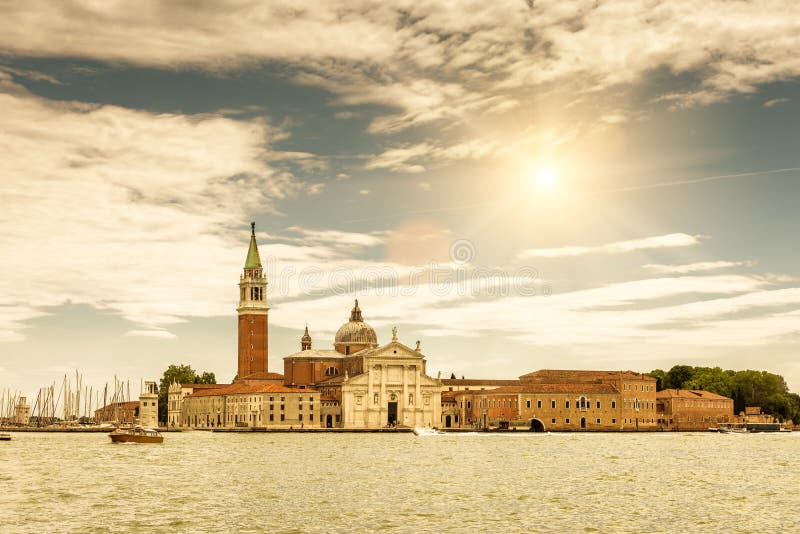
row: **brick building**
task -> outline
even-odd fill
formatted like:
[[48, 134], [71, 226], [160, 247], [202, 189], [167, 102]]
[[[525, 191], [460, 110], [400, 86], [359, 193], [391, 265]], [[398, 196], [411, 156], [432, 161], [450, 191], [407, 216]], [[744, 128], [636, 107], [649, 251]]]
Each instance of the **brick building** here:
[[[652, 430], [656, 428], [656, 380], [648, 375], [626, 371], [540, 370], [523, 376], [513, 385], [448, 392], [446, 410], [454, 426], [471, 428], [524, 427], [539, 431], [593, 430], [597, 431], [628, 430]], [[480, 381], [475, 381], [475, 387], [480, 387]], [[443, 426], [448, 427], [446, 418]]]
[[656, 393], [659, 428], [678, 431], [689, 430], [706, 430], [710, 427], [715, 427], [720, 423], [734, 423], [734, 416], [733, 399], [702, 390], [665, 389]]

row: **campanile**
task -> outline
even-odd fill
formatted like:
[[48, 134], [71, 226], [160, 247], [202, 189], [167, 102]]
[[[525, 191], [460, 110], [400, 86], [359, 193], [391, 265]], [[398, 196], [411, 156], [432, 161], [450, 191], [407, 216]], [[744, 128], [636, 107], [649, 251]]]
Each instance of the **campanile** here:
[[251, 226], [251, 235], [249, 248], [243, 272], [239, 282], [240, 296], [238, 310], [238, 379], [244, 379], [268, 372], [268, 308], [266, 298], [266, 289], [267, 283], [258, 250], [253, 222]]

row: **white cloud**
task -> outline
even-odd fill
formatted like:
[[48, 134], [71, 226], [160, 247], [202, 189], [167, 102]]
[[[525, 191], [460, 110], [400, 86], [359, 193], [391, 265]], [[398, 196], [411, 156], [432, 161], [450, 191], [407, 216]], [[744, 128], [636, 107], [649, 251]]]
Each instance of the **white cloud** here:
[[143, 325], [164, 325], [180, 321], [182, 317], [229, 314], [229, 280], [236, 277], [243, 257], [242, 243], [247, 241], [246, 224], [253, 212], [269, 209], [275, 199], [296, 193], [298, 186], [292, 177], [267, 165], [272, 127], [263, 120], [241, 121], [210, 115], [196, 117], [173, 114], [156, 114], [117, 107], [42, 100], [18, 90], [0, 94], [0, 145], [5, 148], [0, 164], [0, 249], [14, 253], [5, 255], [0, 286], [0, 328], [4, 340], [16, 340], [23, 331], [21, 322], [40, 314], [36, 308], [70, 301], [118, 311], [126, 318]]
[[725, 269], [736, 267], [751, 267], [756, 264], [751, 261], [711, 261], [709, 262], [699, 262], [690, 264], [678, 265], [650, 264], [643, 265], [643, 269], [659, 274], [684, 274]]
[[175, 335], [168, 331], [164, 330], [130, 330], [123, 335], [133, 337], [146, 337], [160, 339], [165, 339], [169, 340], [178, 338]]
[[[800, 5], [792, 0], [746, 2], [678, 0], [655, 5], [645, 0], [603, 3], [586, 0], [563, 2], [534, 2], [530, 8], [518, 0], [500, 0], [490, 3], [465, 0], [445, 5], [437, 1], [376, 2], [371, 0], [332, 1], [309, 8], [292, 3], [231, 0], [194, 5], [147, 1], [138, 11], [116, 3], [89, 4], [53, 3], [40, 0], [5, 7], [0, 26], [0, 53], [15, 56], [80, 58], [161, 68], [197, 67], [213, 71], [250, 68], [262, 62], [282, 62], [295, 81], [321, 86], [336, 94], [340, 117], [350, 117], [359, 112], [352, 107], [370, 103], [394, 109], [370, 123], [370, 132], [389, 133], [436, 122], [451, 126], [461, 123], [486, 127], [492, 116], [506, 116], [549, 95], [563, 95], [568, 103], [580, 97], [603, 121], [614, 123], [630, 118], [632, 110], [602, 101], [605, 90], [627, 90], [657, 71], [675, 74], [676, 85], [655, 96], [677, 107], [721, 101], [736, 93], [753, 93], [759, 85], [798, 77], [800, 69], [796, 51], [800, 46]], [[496, 133], [511, 128], [507, 122], [491, 127]], [[689, 90], [679, 84], [686, 78], [692, 80]]]
[[703, 236], [697, 235], [690, 235], [683, 233], [676, 233], [664, 235], [609, 243], [591, 246], [566, 246], [554, 248], [530, 249], [523, 251], [519, 254], [519, 258], [528, 258], [532, 257], [551, 258], [578, 256], [595, 253], [615, 254], [632, 252], [639, 250], [693, 246], [702, 242]]
[[763, 103], [763, 107], [770, 108], [780, 104], [785, 103], [790, 101], [790, 99], [786, 98], [775, 98], [777, 99], [772, 99], [768, 100]]

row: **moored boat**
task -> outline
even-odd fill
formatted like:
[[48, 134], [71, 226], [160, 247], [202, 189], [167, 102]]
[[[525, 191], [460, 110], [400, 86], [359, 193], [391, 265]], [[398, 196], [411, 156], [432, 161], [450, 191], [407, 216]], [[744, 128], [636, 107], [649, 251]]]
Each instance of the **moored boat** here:
[[11, 435], [7, 433], [0, 433], [0, 441], [10, 441], [11, 439]]
[[113, 443], [163, 443], [163, 437], [157, 430], [137, 426], [132, 428], [118, 428], [108, 435]]

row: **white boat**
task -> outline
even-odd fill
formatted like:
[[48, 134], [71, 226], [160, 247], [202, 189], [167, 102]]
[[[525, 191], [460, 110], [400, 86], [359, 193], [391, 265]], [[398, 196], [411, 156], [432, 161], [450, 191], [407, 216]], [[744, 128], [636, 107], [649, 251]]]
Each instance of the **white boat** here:
[[413, 429], [413, 433], [418, 436], [442, 435], [447, 433], [438, 430], [434, 428], [420, 427], [416, 427]]

